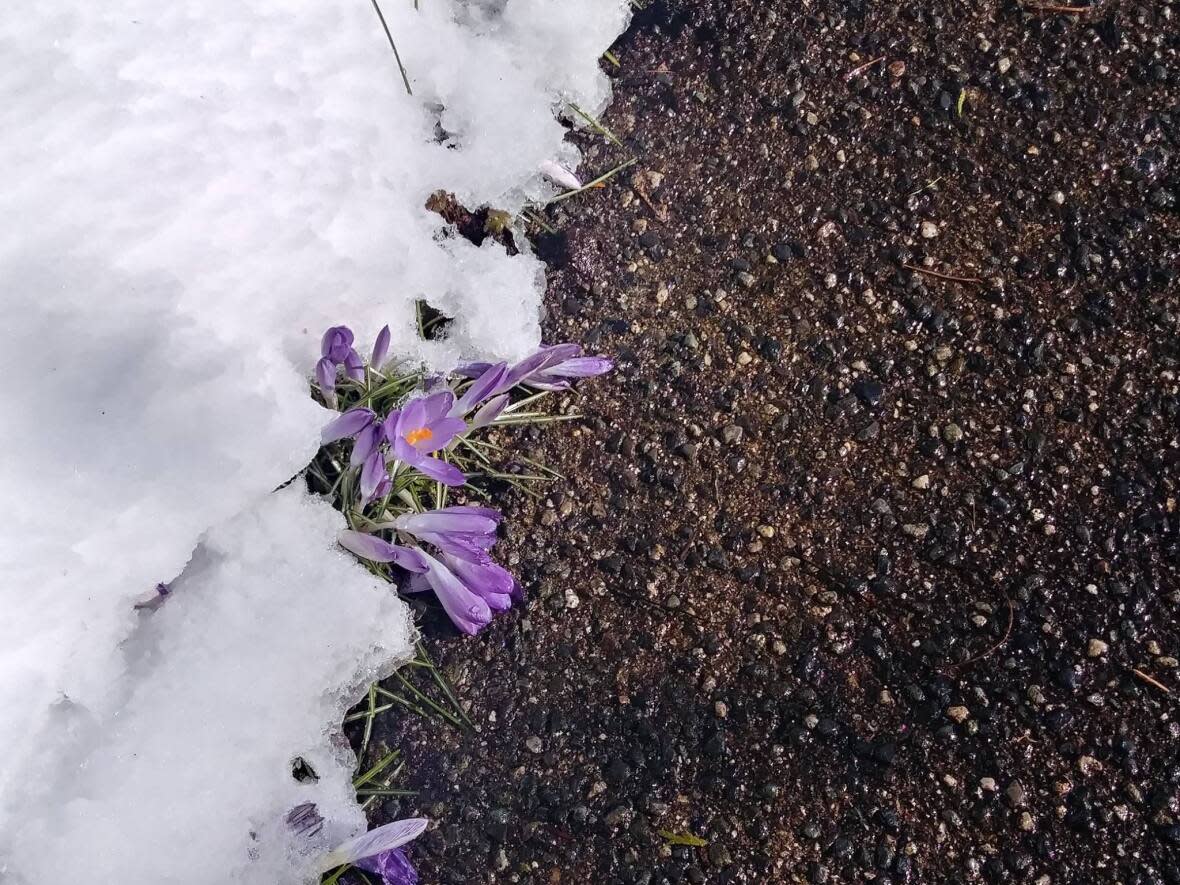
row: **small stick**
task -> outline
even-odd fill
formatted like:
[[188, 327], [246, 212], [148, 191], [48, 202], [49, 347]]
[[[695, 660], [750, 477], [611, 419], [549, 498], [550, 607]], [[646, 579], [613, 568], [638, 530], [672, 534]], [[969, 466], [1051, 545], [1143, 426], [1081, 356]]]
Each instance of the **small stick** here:
[[845, 80], [850, 81], [856, 77], [859, 74], [865, 71], [874, 65], [885, 60], [886, 56], [882, 55], [857, 67], [845, 74]]
[[1131, 672], [1137, 677], [1148, 684], [1157, 688], [1168, 694], [1172, 694], [1171, 690], [1166, 686], [1148, 674], [1137, 668], [1131, 668]]
[[1004, 596], [1008, 609], [1008, 622], [1004, 633], [1000, 640], [981, 654], [971, 658], [959, 665], [953, 665], [948, 669], [955, 671], [965, 668], [978, 661], [990, 656], [1006, 643], [1010, 637], [1014, 624], [1014, 607], [1011, 599], [1005, 592]]
[[404, 85], [408, 94], [413, 95], [408, 76], [403, 64], [391, 33], [384, 16], [376, 0], [371, 0], [372, 5], [378, 16], [394, 55], [402, 77]]
[[1035, 12], [1070, 14], [1086, 14], [1093, 11], [1094, 7], [1084, 6], [1073, 6], [1046, 4], [1022, 4], [1022, 8], [1026, 11]]
[[967, 277], [945, 274], [925, 268], [909, 264], [903, 264], [902, 267], [909, 270], [941, 279], [947, 281], [965, 283], [981, 283], [982, 279], [975, 277]]
[[939, 176], [929, 182], [921, 188], [907, 195], [907, 198], [921, 193], [926, 190], [931, 188], [943, 179], [943, 176]]

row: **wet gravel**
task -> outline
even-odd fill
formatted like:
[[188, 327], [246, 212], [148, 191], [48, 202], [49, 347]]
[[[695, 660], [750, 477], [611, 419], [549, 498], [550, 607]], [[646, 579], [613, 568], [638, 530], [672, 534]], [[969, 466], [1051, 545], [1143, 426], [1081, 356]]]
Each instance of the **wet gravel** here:
[[582, 420], [520, 432], [511, 444], [567, 475], [542, 498], [510, 497], [505, 551], [531, 602], [472, 641], [429, 626], [430, 644], [479, 728], [471, 734], [410, 716], [383, 720], [376, 745], [402, 748], [414, 797], [379, 805], [382, 816], [421, 811], [437, 822], [413, 852], [426, 883], [1180, 882], [1180, 537], [1180, 423], [1179, 10], [1175, 4], [1101, 3], [1088, 13], [1030, 12], [1015, 4], [705, 1], [652, 3], [617, 45], [616, 100], [603, 121], [628, 147], [587, 139], [589, 169], [606, 170], [633, 152], [640, 162], [603, 189], [553, 208], [537, 246], [551, 264], [546, 335], [617, 355], [620, 370], [561, 401]]

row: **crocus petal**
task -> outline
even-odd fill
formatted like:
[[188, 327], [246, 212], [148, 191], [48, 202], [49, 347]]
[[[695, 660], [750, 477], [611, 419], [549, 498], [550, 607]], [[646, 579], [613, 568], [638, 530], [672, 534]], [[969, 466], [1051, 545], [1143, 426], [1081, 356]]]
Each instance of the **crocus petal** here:
[[390, 850], [371, 857], [358, 860], [353, 866], [381, 877], [383, 885], [416, 885], [419, 881], [418, 874], [408, 859], [404, 851], [400, 848]]
[[336, 364], [326, 356], [316, 363], [316, 379], [318, 384], [322, 391], [326, 394], [334, 392], [336, 381]]
[[506, 363], [501, 363], [491, 366], [470, 385], [455, 404], [451, 412], [451, 416], [461, 416], [466, 414], [485, 400], [499, 392], [508, 372], [508, 367]]
[[459, 365], [454, 371], [454, 374], [470, 378], [477, 378], [493, 366], [491, 363], [483, 362], [474, 362]]
[[322, 429], [321, 434], [321, 444], [327, 444], [348, 437], [355, 436], [373, 424], [375, 414], [368, 408], [353, 408], [341, 414]]
[[488, 557], [481, 564], [456, 557], [444, 557], [446, 564], [464, 584], [486, 601], [494, 611], [505, 611], [511, 607], [511, 593], [516, 582], [511, 574]]
[[[376, 500], [385, 498], [392, 491], [392, 482], [387, 474], [382, 477], [373, 493], [371, 500]], [[370, 501], [365, 501], [363, 505], [367, 505]]]
[[396, 426], [395, 433], [397, 437], [405, 437], [407, 433], [417, 430], [426, 426], [425, 413], [425, 398], [420, 397], [408, 401], [401, 410], [399, 419]]
[[378, 334], [374, 345], [370, 362], [370, 366], [375, 369], [379, 370], [387, 362], [391, 336], [389, 326], [385, 325]]
[[374, 562], [393, 563], [412, 573], [420, 574], [426, 572], [428, 565], [423, 554], [418, 549], [393, 544], [373, 535], [349, 530], [342, 530], [338, 535], [338, 544], [361, 558]]
[[448, 388], [421, 398], [423, 412], [423, 426], [431, 426], [450, 412], [454, 404], [454, 393]]
[[391, 444], [395, 442], [397, 436], [396, 431], [397, 426], [400, 419], [400, 411], [396, 410], [389, 413], [382, 423], [382, 433], [385, 439]]
[[428, 477], [448, 486], [462, 486], [466, 481], [466, 476], [455, 466], [439, 459], [426, 456], [420, 456], [419, 460], [412, 466]]
[[580, 345], [569, 343], [550, 346], [543, 346], [533, 354], [513, 366], [505, 380], [505, 390], [522, 383], [526, 383], [530, 376], [551, 366], [582, 355], [582, 349]]
[[481, 561], [486, 557], [487, 553], [494, 545], [496, 540], [494, 536], [484, 535], [466, 535], [424, 532], [417, 535], [419, 539], [436, 547], [445, 553], [470, 561]]
[[424, 553], [428, 567], [426, 577], [447, 614], [458, 629], [473, 636], [492, 620], [492, 612], [486, 601], [474, 593], [444, 565], [429, 555]]
[[490, 508], [482, 508], [457, 505], [421, 513], [409, 513], [398, 516], [394, 521], [394, 525], [400, 530], [416, 535], [423, 532], [473, 534], [482, 534], [495, 533], [500, 517], [500, 513]]
[[421, 440], [413, 445], [423, 454], [429, 454], [444, 448], [458, 435], [467, 430], [467, 423], [462, 418], [441, 418], [428, 425], [431, 434], [429, 438]]
[[582, 187], [582, 183], [574, 173], [562, 164], [552, 160], [546, 160], [541, 163], [539, 169], [544, 176], [554, 183], [570, 190], [577, 190]]
[[365, 375], [364, 364], [359, 355], [356, 351], [350, 348], [346, 354], [344, 362], [346, 373], [350, 379], [359, 381], [364, 379]]
[[410, 594], [414, 594], [427, 591], [431, 589], [430, 585], [424, 574], [415, 573], [411, 573], [407, 581], [406, 580], [400, 588], [402, 593]]
[[427, 828], [429, 821], [424, 818], [412, 818], [393, 822], [362, 834], [339, 845], [325, 857], [321, 866], [325, 871], [391, 850], [401, 847], [419, 836]]
[[350, 466], [354, 467], [366, 461], [372, 454], [377, 447], [381, 437], [380, 426], [374, 423], [366, 427], [357, 434], [353, 447], [350, 459]]
[[510, 399], [508, 394], [503, 394], [488, 401], [474, 415], [469, 426], [471, 430], [480, 429], [494, 423], [503, 412]]
[[361, 496], [366, 502], [372, 498], [382, 477], [387, 475], [385, 462], [379, 451], [373, 451], [365, 461], [361, 471], [360, 484]]
[[343, 363], [348, 351], [352, 347], [354, 339], [352, 331], [347, 326], [336, 326], [328, 328], [321, 339], [321, 355], [332, 360], [337, 365]]
[[404, 462], [410, 466], [414, 467], [426, 457], [406, 441], [404, 437], [400, 436], [396, 436], [393, 440], [393, 453], [396, 459]]
[[538, 372], [525, 379], [520, 383], [539, 390], [550, 391], [565, 391], [571, 389], [571, 385], [568, 380], [555, 378], [544, 372]]
[[545, 370], [544, 374], [563, 378], [576, 378], [597, 376], [611, 371], [613, 367], [613, 361], [606, 357], [600, 356], [569, 359], [549, 367]]

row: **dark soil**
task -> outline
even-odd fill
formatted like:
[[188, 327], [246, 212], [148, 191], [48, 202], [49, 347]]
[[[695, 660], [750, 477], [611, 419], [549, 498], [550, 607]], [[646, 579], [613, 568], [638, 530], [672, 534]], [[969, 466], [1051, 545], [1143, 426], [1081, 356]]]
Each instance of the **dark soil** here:
[[[505, 555], [528, 589], [529, 603], [476, 638], [430, 640], [480, 730], [470, 734], [410, 715], [386, 723], [379, 742], [404, 750], [412, 799], [387, 801], [382, 815], [423, 812], [436, 826], [412, 851], [425, 883], [1180, 882], [1180, 441], [1179, 8], [1173, 3], [1101, 3], [1088, 13], [1031, 12], [1012, 2], [891, 4], [857, 0], [656, 2], [617, 44], [616, 99], [603, 121], [640, 161], [606, 188], [550, 209], [547, 341], [571, 340], [619, 357], [620, 369], [565, 400], [584, 420], [524, 432], [516, 444], [569, 477], [542, 500], [510, 498]], [[606, 171], [629, 154], [587, 138], [587, 170]]]

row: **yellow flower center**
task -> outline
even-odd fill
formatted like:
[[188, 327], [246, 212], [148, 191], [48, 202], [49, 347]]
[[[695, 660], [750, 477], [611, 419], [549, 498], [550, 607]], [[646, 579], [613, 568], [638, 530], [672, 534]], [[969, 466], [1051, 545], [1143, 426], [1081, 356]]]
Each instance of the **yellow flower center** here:
[[420, 442], [433, 438], [433, 433], [431, 429], [427, 427], [422, 427], [408, 432], [405, 436], [406, 441], [411, 445], [415, 445]]

